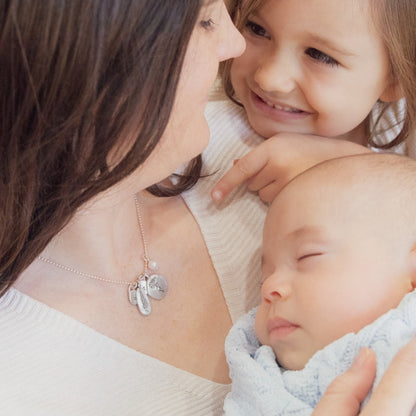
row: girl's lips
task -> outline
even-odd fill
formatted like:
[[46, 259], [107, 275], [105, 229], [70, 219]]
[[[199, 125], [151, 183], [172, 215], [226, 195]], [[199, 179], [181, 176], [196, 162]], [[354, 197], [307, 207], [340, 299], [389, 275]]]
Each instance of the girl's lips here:
[[290, 106], [280, 105], [275, 104], [264, 99], [252, 91], [251, 94], [251, 100], [254, 107], [268, 118], [280, 122], [286, 122], [294, 120], [294, 121], [302, 119], [311, 114], [309, 113]]
[[297, 329], [299, 326], [279, 317], [275, 317], [267, 321], [267, 329], [269, 336], [275, 339], [281, 339], [285, 337]]

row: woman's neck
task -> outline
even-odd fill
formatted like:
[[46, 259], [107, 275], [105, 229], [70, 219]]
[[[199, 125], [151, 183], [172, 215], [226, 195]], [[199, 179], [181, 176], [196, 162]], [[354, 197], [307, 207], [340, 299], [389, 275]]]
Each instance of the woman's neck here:
[[79, 271], [106, 277], [113, 280], [132, 280], [143, 267], [142, 255], [143, 249], [134, 197], [134, 192], [130, 189], [119, 190], [114, 192], [112, 190], [100, 195], [92, 201], [88, 203], [79, 210], [64, 229], [56, 236], [52, 240], [43, 252], [42, 256]]

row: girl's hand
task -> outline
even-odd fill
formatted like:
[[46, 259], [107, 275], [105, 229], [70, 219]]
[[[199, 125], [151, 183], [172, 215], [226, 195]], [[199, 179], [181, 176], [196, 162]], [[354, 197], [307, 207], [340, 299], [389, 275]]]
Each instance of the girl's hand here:
[[359, 413], [360, 404], [368, 394], [374, 379], [376, 369], [375, 354], [369, 349], [363, 349], [356, 358], [350, 369], [332, 382], [313, 412], [312, 416], [327, 416], [331, 415], [344, 416], [409, 416], [416, 401], [416, 337], [395, 356], [364, 409]]
[[271, 202], [284, 185], [297, 175], [320, 162], [338, 157], [369, 152], [368, 148], [352, 142], [336, 139], [317, 136], [287, 133], [279, 133], [262, 143], [242, 158], [236, 161], [234, 165], [213, 188], [211, 195], [215, 201], [219, 201], [227, 195], [236, 187], [245, 182], [250, 191], [257, 191], [261, 199], [266, 202]]

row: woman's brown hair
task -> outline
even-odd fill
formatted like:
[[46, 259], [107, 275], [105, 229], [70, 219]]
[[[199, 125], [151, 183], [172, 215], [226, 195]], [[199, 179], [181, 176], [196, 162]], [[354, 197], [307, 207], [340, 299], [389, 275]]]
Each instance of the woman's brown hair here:
[[[392, 119], [390, 125], [381, 125], [384, 116], [392, 106], [397, 106], [396, 102], [391, 103], [377, 102], [378, 117], [370, 128], [370, 117], [367, 117], [368, 144], [376, 148], [389, 149], [409, 139], [415, 139], [416, 127], [416, 9], [414, 0], [371, 0], [364, 5], [368, 6], [376, 27], [382, 36], [390, 58], [390, 62], [393, 76], [399, 85], [405, 99], [404, 112], [395, 111], [395, 115], [399, 116], [400, 120]], [[266, 0], [228, 0], [227, 4], [234, 23], [239, 30], [243, 30], [250, 15], [262, 6]], [[221, 73], [224, 90], [226, 94], [231, 100], [240, 105], [233, 89], [230, 75], [232, 60], [229, 60], [221, 65]], [[382, 133], [393, 128], [398, 132], [388, 143], [378, 143], [376, 139], [377, 134]]]
[[[166, 0], [5, 0], [0, 3], [0, 158], [0, 294], [4, 293], [22, 271], [34, 260], [54, 235], [62, 229], [80, 206], [133, 172], [148, 156], [161, 138], [169, 118], [187, 45], [203, 0], [176, 0], [167, 5]], [[119, 150], [126, 138], [132, 138], [132, 143], [127, 153], [114, 165], [108, 166], [109, 153]]]

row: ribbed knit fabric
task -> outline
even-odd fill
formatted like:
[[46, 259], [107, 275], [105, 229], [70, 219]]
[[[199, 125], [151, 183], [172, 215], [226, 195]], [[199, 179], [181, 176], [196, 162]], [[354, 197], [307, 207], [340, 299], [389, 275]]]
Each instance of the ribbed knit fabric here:
[[217, 384], [180, 370], [137, 352], [97, 332], [69, 317], [12, 289], [0, 301], [0, 326], [2, 334], [0, 345], [0, 415], [11, 416], [35, 416], [132, 415], [202, 415], [219, 414], [224, 394], [228, 390], [228, 386]]
[[[11, 289], [0, 301], [0, 416], [148, 416], [152, 415], [187, 416], [206, 416], [222, 414], [223, 399], [231, 386], [214, 383], [176, 368], [133, 350], [97, 332], [75, 320], [15, 290]], [[209, 194], [212, 184], [232, 165], [233, 159], [240, 157], [261, 140], [247, 126], [241, 110], [225, 101], [217, 106], [208, 106], [207, 114], [212, 125], [213, 139], [204, 156], [207, 166], [204, 173], [216, 173], [204, 179], [184, 197], [204, 233], [213, 264], [218, 274], [233, 321], [257, 304], [260, 284], [260, 244], [266, 207], [253, 194], [240, 198], [244, 191], [243, 187], [235, 192], [238, 201], [223, 204], [217, 209], [211, 204]]]
[[257, 304], [260, 298], [261, 272], [261, 244], [264, 220], [267, 206], [261, 202], [256, 194], [249, 193], [244, 185], [235, 190], [219, 205], [215, 205], [210, 198], [210, 192], [213, 186], [233, 164], [234, 160], [240, 158], [263, 141], [249, 126], [244, 110], [229, 101], [229, 100], [208, 102], [206, 114], [210, 126], [211, 140], [203, 155], [204, 165], [203, 175], [208, 175], [200, 180], [194, 189], [184, 194], [184, 198], [198, 222], [205, 239], [214, 266], [219, 277], [233, 322]]
[[[379, 146], [390, 142], [398, 135], [402, 126], [401, 120], [403, 120], [405, 111], [405, 100], [403, 99], [395, 103], [390, 104], [389, 108], [383, 115], [374, 134], [375, 135], [374, 140]], [[414, 135], [410, 135], [405, 142], [387, 151], [400, 154], [404, 154], [412, 158], [416, 158], [416, 143]], [[376, 104], [371, 114], [370, 123], [371, 128], [373, 131], [375, 121], [377, 120], [380, 112], [380, 108], [379, 104]]]

